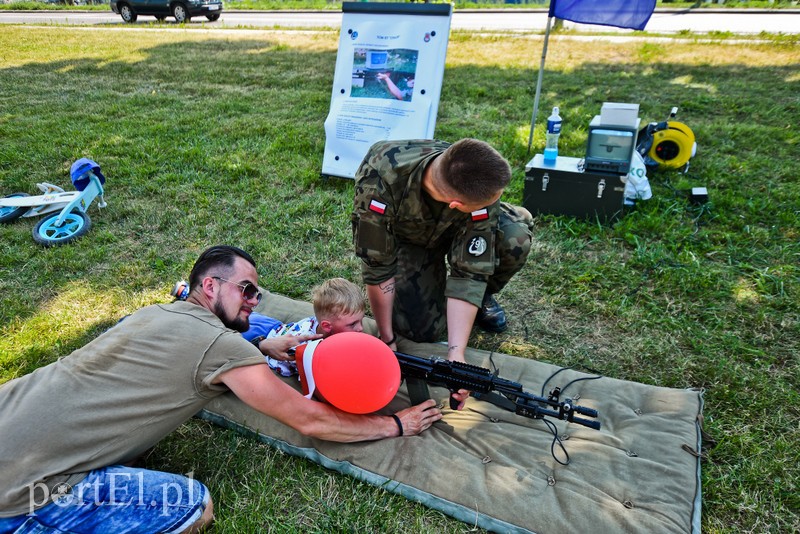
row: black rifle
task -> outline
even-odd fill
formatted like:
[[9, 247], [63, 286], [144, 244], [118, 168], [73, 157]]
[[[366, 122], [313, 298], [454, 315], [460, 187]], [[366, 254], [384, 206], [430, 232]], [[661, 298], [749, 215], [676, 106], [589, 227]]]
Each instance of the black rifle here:
[[[422, 380], [432, 385], [443, 386], [453, 392], [463, 389], [471, 391], [471, 396], [491, 403], [522, 416], [537, 419], [546, 416], [568, 421], [599, 430], [600, 422], [574, 416], [578, 414], [593, 418], [598, 417], [598, 412], [590, 408], [574, 405], [570, 399], [559, 401], [560, 389], [555, 387], [548, 398], [537, 396], [524, 391], [521, 384], [500, 377], [488, 369], [464, 363], [451, 361], [440, 358], [427, 358], [396, 352], [402, 376], [406, 378], [410, 396], [415, 404], [429, 397], [426, 384], [418, 382]], [[458, 407], [458, 402], [450, 396], [450, 407], [454, 409]]]

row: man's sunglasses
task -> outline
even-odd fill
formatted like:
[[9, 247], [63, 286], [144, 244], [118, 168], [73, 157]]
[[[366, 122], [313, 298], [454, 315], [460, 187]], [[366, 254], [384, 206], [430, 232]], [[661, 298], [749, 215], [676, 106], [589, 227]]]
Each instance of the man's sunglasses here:
[[242, 296], [247, 302], [254, 299], [258, 302], [260, 302], [262, 298], [262, 294], [254, 284], [250, 282], [243, 284], [238, 283], [216, 276], [212, 276], [212, 278], [236, 285], [240, 287], [242, 291]]

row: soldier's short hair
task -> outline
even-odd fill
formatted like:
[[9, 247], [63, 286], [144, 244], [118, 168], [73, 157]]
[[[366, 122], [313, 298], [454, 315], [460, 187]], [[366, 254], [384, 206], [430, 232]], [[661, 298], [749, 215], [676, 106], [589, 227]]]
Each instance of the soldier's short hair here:
[[333, 318], [365, 312], [365, 296], [357, 285], [343, 278], [331, 278], [312, 289], [312, 302], [315, 315], [318, 320], [329, 320]]
[[510, 165], [496, 150], [487, 143], [476, 139], [466, 138], [451, 145], [440, 155], [438, 164], [441, 178], [446, 186], [458, 195], [463, 196], [461, 200], [481, 202], [492, 198], [509, 184], [511, 177]]

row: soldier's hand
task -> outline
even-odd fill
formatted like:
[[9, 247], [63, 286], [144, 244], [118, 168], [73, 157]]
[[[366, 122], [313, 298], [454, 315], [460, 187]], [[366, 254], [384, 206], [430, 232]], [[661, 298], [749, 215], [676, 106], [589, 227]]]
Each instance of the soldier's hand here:
[[464, 406], [466, 400], [470, 395], [470, 391], [465, 389], [461, 389], [451, 394], [452, 399], [458, 402], [457, 410], [462, 410]]

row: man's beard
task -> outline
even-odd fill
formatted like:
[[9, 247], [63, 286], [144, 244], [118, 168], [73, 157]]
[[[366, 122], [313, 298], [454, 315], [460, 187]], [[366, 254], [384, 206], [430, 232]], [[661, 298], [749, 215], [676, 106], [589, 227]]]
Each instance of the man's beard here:
[[226, 315], [225, 311], [220, 301], [217, 301], [214, 306], [214, 312], [226, 327], [241, 332], [246, 332], [249, 328], [249, 318], [242, 319], [237, 314], [233, 319], [229, 319]]

